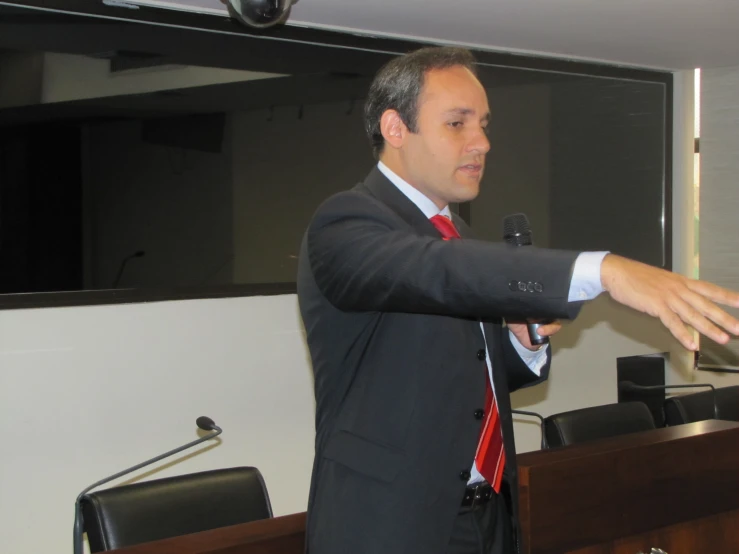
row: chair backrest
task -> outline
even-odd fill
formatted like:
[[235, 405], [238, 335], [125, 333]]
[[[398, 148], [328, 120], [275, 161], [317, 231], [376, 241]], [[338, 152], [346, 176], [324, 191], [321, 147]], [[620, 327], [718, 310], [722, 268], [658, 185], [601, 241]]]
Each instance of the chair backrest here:
[[547, 442], [549, 447], [565, 446], [593, 440], [653, 429], [657, 428], [648, 406], [641, 402], [625, 402], [622, 403], [603, 405], [565, 412], [552, 415], [546, 418], [544, 423]]
[[258, 469], [251, 467], [239, 467], [195, 473], [116, 487], [85, 495], [82, 500], [84, 529], [87, 533], [91, 553], [112, 550], [146, 542], [272, 517], [272, 511], [266, 487]]
[[[710, 419], [714, 419], [713, 391], [708, 390], [703, 392], [670, 397], [664, 403], [665, 423], [669, 426], [677, 425]], [[718, 419], [734, 421], [739, 421], [739, 386], [715, 388], [716, 401], [718, 412]]]

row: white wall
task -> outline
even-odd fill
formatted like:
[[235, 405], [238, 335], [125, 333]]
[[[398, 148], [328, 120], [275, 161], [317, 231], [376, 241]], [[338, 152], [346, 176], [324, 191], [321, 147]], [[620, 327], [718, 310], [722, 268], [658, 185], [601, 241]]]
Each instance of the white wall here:
[[[691, 277], [695, 276], [695, 192], [694, 188], [695, 114], [695, 78], [694, 71], [682, 71], [674, 74], [673, 83], [673, 156], [672, 217], [673, 221], [672, 238], [673, 270], [677, 273]], [[675, 341], [670, 352], [672, 371], [666, 375], [666, 382], [673, 384], [689, 383], [697, 378], [703, 381], [703, 376], [695, 375], [694, 366], [694, 354], [684, 349]]]
[[[700, 237], [700, 276], [732, 289], [739, 289], [739, 251], [736, 238], [739, 231], [739, 221], [736, 215], [739, 208], [739, 189], [736, 182], [739, 165], [737, 154], [739, 143], [739, 64], [731, 67], [709, 68], [702, 69], [700, 156]], [[739, 339], [734, 339], [724, 346], [709, 340], [703, 341], [702, 347], [704, 355], [700, 362], [718, 367], [739, 368]], [[733, 316], [739, 317], [739, 309], [729, 309]]]
[[70, 552], [74, 499], [83, 488], [99, 479], [196, 438], [195, 418], [206, 414], [224, 429], [221, 443], [198, 454], [180, 454], [181, 463], [161, 462], [159, 472], [141, 471], [134, 475], [154, 478], [202, 470], [253, 464], [263, 472], [277, 516], [305, 510], [313, 451], [313, 412], [312, 379], [303, 343], [295, 295], [281, 296], [134, 304], [130, 305], [7, 311], [0, 311], [0, 436], [4, 437], [0, 469], [0, 551], [9, 553]]
[[[696, 232], [694, 174], [694, 114], [695, 94], [694, 70], [675, 73], [674, 85], [674, 108], [673, 127], [674, 131], [673, 152], [673, 220], [677, 223], [673, 229], [673, 259], [675, 271], [684, 275], [693, 276], [696, 270], [695, 245]], [[717, 387], [739, 385], [739, 374], [694, 370], [693, 353], [682, 349], [676, 342], [671, 350], [672, 370], [666, 376], [667, 383], [710, 383]], [[719, 96], [726, 95], [732, 102], [735, 98], [736, 82], [721, 83], [719, 79], [718, 86], [713, 89]], [[711, 107], [704, 104], [703, 111], [712, 109], [715, 120], [719, 120], [721, 111], [726, 110], [727, 106], [717, 103]], [[736, 201], [737, 193], [734, 187], [728, 202]], [[709, 74], [721, 75], [725, 70], [710, 70]], [[705, 348], [707, 340], [700, 336], [700, 348]], [[701, 113], [701, 121], [705, 117]]]

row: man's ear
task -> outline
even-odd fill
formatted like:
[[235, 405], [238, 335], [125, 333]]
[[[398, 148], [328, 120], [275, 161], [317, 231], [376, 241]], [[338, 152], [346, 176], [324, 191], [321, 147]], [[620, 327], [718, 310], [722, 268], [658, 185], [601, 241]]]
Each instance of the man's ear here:
[[396, 110], [389, 109], [382, 114], [380, 122], [380, 129], [384, 139], [388, 145], [396, 149], [402, 147], [409, 130]]

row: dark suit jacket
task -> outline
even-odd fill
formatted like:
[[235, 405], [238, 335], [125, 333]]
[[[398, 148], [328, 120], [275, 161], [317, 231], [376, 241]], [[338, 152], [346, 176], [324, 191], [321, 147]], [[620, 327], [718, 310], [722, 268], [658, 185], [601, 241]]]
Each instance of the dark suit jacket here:
[[[375, 168], [363, 183], [324, 202], [313, 217], [302, 244], [298, 272], [298, 297], [314, 371], [316, 406], [316, 449], [308, 509], [307, 548], [310, 554], [371, 554], [444, 553], [474, 459], [481, 423], [474, 413], [483, 406], [487, 373], [484, 357], [485, 344], [479, 323], [482, 318], [491, 357], [507, 457], [506, 476], [514, 493], [517, 483], [509, 391], [538, 382], [513, 347], [501, 319], [506, 316], [573, 318], [580, 306], [567, 301], [575, 252], [521, 248], [471, 239], [472, 231], [458, 218], [453, 219], [464, 239], [445, 241], [424, 214]], [[521, 291], [517, 283], [541, 283], [540, 292]], [[517, 522], [517, 494], [513, 494], [512, 513]]]

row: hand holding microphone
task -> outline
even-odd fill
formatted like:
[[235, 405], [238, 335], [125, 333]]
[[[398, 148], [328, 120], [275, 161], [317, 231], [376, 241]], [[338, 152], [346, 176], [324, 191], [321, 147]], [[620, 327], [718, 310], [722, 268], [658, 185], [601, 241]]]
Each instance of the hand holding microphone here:
[[[525, 336], [522, 331], [523, 324], [509, 323], [507, 325], [525, 347], [529, 348], [548, 344], [549, 340], [548, 336], [556, 333], [561, 329], [561, 325], [558, 321], [550, 320], [534, 322], [530, 321], [525, 325], [527, 330], [528, 340], [530, 344], [526, 344]], [[505, 217], [503, 221], [503, 240], [510, 245], [517, 247], [533, 245], [532, 234], [529, 222], [525, 214], [517, 213]]]
[[523, 346], [533, 351], [538, 351], [549, 344], [549, 337], [556, 334], [562, 329], [562, 323], [558, 320], [528, 320], [528, 323], [518, 323], [511, 321], [506, 321], [507, 326], [511, 332], [515, 335]]

